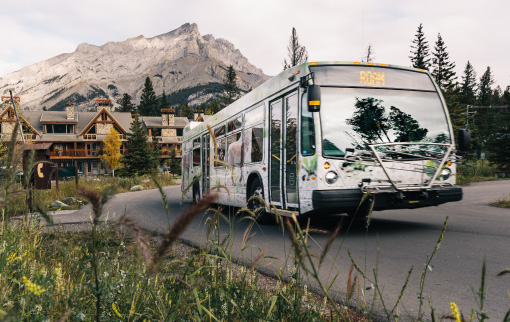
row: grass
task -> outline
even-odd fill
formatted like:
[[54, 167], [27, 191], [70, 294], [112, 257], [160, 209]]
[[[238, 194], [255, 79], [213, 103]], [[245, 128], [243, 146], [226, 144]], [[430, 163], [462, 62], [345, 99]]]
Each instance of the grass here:
[[500, 199], [490, 204], [490, 206], [502, 208], [510, 208], [510, 195], [509, 197], [503, 198]]
[[497, 170], [497, 167], [486, 160], [468, 160], [458, 165], [457, 170], [457, 184], [462, 185], [474, 182], [490, 181], [499, 179], [496, 174]]
[[[79, 198], [74, 180], [60, 181], [58, 191], [54, 182], [50, 190], [35, 190], [35, 203], [38, 203], [48, 211], [78, 209], [87, 201]], [[149, 189], [153, 189], [157, 187], [151, 177], [146, 176], [140, 177], [96, 177], [80, 178], [78, 186], [84, 189], [96, 191], [101, 194], [109, 187], [114, 187], [117, 193], [128, 192], [130, 188], [136, 185], [141, 185], [144, 190]], [[22, 216], [26, 208], [27, 202], [26, 195], [21, 194], [17, 196], [7, 205], [6, 214], [7, 218], [15, 216]], [[65, 207], [60, 207], [52, 206], [52, 203], [56, 200], [62, 201], [65, 197], [74, 197], [77, 201]], [[159, 183], [164, 186], [175, 184], [175, 180], [170, 176], [161, 174], [156, 177]], [[15, 190], [23, 190], [22, 183], [15, 183]]]
[[[263, 249], [255, 259], [247, 258], [251, 263], [249, 267], [239, 267], [233, 255], [234, 241], [241, 239], [241, 259], [244, 263], [243, 253], [254, 234], [252, 230], [256, 225], [253, 212], [244, 208], [234, 214], [222, 212], [220, 208], [208, 208], [217, 196], [209, 195], [179, 215], [162, 236], [148, 236], [137, 223], [124, 217], [115, 222], [99, 222], [103, 206], [115, 191], [124, 191], [135, 183], [148, 183], [139, 178], [133, 179], [111, 178], [112, 182], [91, 180], [83, 182], [80, 190], [76, 190], [73, 183], [63, 183], [60, 191], [41, 192], [35, 199], [40, 213], [36, 216], [23, 216], [21, 221], [7, 221], [9, 211], [15, 209], [24, 215], [28, 213], [26, 197], [31, 192], [15, 188], [15, 167], [7, 167], [6, 175], [0, 186], [0, 203], [3, 221], [0, 232], [0, 321], [193, 321], [197, 320], [218, 321], [322, 321], [326, 320], [345, 321], [370, 320], [374, 315], [374, 306], [380, 306], [386, 320], [399, 320], [399, 305], [405, 296], [416, 296], [405, 293], [413, 268], [411, 267], [395, 303], [390, 303], [383, 297], [382, 282], [378, 278], [378, 267], [368, 269], [354, 261], [348, 250], [352, 264], [346, 281], [337, 281], [338, 275], [321, 281], [319, 270], [340, 230], [341, 224], [331, 233], [325, 245], [319, 245], [311, 233], [310, 222], [303, 228], [295, 217], [283, 218], [276, 214], [277, 225], [282, 229], [282, 238], [289, 238], [293, 247], [286, 250], [284, 267], [278, 267], [279, 275], [273, 288], [261, 287], [256, 269], [264, 259]], [[76, 196], [90, 203], [93, 210], [91, 231], [82, 232], [66, 232], [62, 226], [48, 233], [43, 223], [52, 219], [46, 213], [45, 202], [63, 197]], [[180, 236], [197, 216], [203, 216], [207, 231], [207, 244], [202, 248], [184, 253], [178, 242]], [[421, 275], [418, 315], [406, 317], [416, 321], [428, 320], [423, 308], [424, 290], [427, 272], [445, 234], [446, 221], [431, 254], [427, 257]], [[487, 291], [485, 260], [482, 269], [480, 286], [476, 291], [477, 308], [471, 310], [471, 322], [476, 317], [480, 322], [489, 318], [484, 310]], [[430, 320], [454, 319], [458, 321], [468, 320], [452, 301], [452, 316], [437, 316], [430, 301]], [[346, 283], [345, 300], [340, 303], [335, 302], [329, 293], [334, 282]], [[165, 205], [164, 211], [168, 214], [169, 210], [162, 185], [155, 179], [151, 185], [158, 188]], [[309, 291], [304, 280], [315, 281], [320, 296]], [[7, 164], [19, 162], [11, 144]], [[241, 238], [237, 238], [240, 224], [248, 222]], [[348, 308], [355, 304], [361, 313]], [[365, 285], [370, 285], [374, 292], [368, 293]], [[370, 224], [370, 218], [365, 221], [367, 230]], [[499, 274], [510, 274], [509, 268]], [[372, 299], [366, 298], [367, 294], [374, 294]], [[333, 257], [339, 257], [340, 248]], [[505, 318], [510, 317], [510, 309]]]
[[[2, 254], [0, 258], [0, 316], [6, 321], [57, 321], [66, 316], [72, 321], [111, 320], [134, 321], [217, 320], [249, 320], [300, 321], [326, 320], [325, 312], [331, 312], [330, 304], [307, 290], [295, 280], [289, 284], [280, 280], [274, 289], [268, 290], [258, 286], [259, 275], [252, 268], [233, 269], [228, 256], [209, 253], [203, 250], [195, 250], [183, 256], [175, 242], [184, 223], [176, 223], [163, 238], [157, 236], [141, 237], [141, 232], [131, 231], [133, 223], [126, 222], [116, 225], [98, 225], [95, 238], [90, 232], [75, 233], [58, 230], [52, 233], [45, 233], [41, 221], [26, 221], [20, 224], [10, 226], [2, 236]], [[153, 263], [145, 257], [148, 250]], [[183, 214], [183, 220], [189, 220], [189, 214]], [[356, 320], [363, 316], [356, 316]]]

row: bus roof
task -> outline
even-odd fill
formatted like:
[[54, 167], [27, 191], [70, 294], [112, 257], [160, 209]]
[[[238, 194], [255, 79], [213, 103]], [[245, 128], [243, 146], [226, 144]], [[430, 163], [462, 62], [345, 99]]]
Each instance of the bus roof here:
[[219, 122], [224, 121], [248, 108], [256, 105], [264, 100], [268, 97], [276, 94], [300, 82], [300, 77], [308, 75], [310, 71], [309, 66], [316, 66], [325, 65], [350, 66], [348, 65], [357, 66], [361, 65], [368, 66], [393, 68], [428, 73], [427, 70], [395, 65], [365, 62], [331, 61], [322, 61], [320, 62], [306, 62], [283, 71], [279, 74], [271, 78], [217, 113], [204, 122], [190, 122], [184, 129], [184, 135], [190, 135], [195, 136], [207, 130], [207, 124], [212, 128]]

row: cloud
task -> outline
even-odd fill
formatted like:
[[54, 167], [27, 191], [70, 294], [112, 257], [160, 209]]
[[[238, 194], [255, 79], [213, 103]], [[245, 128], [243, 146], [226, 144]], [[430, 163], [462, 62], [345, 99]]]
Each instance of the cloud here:
[[494, 0], [488, 3], [454, 0], [429, 0], [426, 5], [418, 1], [376, 0], [311, 1], [297, 0], [272, 1], [268, 0], [251, 1], [245, 0], [199, 0], [177, 1], [153, 0], [142, 1], [128, 0], [108, 0], [72, 1], [54, 0], [40, 1], [18, 0], [4, 5], [1, 20], [8, 30], [3, 36], [4, 44], [15, 42], [15, 48], [0, 48], [0, 75], [61, 53], [73, 51], [79, 43], [85, 42], [97, 45], [101, 45], [109, 41], [120, 41], [142, 34], [147, 37], [152, 37], [172, 30], [187, 22], [197, 22], [201, 34], [212, 34], [216, 37], [229, 40], [255, 65], [271, 76], [279, 73], [283, 67], [283, 60], [287, 54], [287, 44], [293, 26], [297, 29], [299, 40], [308, 48], [310, 60], [332, 60], [359, 61], [367, 45], [372, 44], [378, 62], [409, 66], [410, 45], [419, 24], [423, 23], [425, 34], [432, 50], [439, 31], [449, 49], [450, 58], [456, 62], [459, 79], [467, 60], [471, 61], [480, 76], [489, 65], [494, 72], [497, 83], [502, 86], [510, 85], [510, 73], [506, 60], [510, 47], [507, 34], [506, 16], [510, 9], [510, 2], [503, 0]]

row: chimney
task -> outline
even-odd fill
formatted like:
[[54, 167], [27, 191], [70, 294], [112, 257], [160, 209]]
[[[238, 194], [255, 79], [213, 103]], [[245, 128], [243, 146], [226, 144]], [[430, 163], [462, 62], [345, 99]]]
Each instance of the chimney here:
[[195, 109], [194, 114], [194, 120], [195, 122], [198, 118], [199, 114], [198, 109]]
[[69, 100], [66, 104], [67, 121], [68, 120], [74, 120], [74, 103], [70, 101]]
[[[11, 97], [9, 96], [3, 96], [1, 97], [2, 105], [2, 110], [3, 110], [8, 107], [11, 106]], [[20, 97], [16, 96], [12, 97], [14, 98], [15, 105], [18, 111], [20, 111]]]
[[202, 111], [201, 109], [200, 114], [199, 116], [202, 117], [203, 120], [204, 113], [203, 109]]
[[107, 99], [95, 99], [95, 103], [97, 108], [98, 113], [101, 109], [105, 108], [108, 112], [111, 112], [111, 100]]
[[162, 110], [161, 108], [162, 121], [162, 125], [171, 126], [173, 126], [175, 123], [175, 114], [174, 116], [175, 110], [171, 108], [163, 108]]

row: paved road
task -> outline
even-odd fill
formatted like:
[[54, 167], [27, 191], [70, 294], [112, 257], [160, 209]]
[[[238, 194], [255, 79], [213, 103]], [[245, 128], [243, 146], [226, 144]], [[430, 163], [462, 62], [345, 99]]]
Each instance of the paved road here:
[[[356, 226], [348, 232], [344, 228], [332, 245], [327, 259], [319, 271], [323, 281], [331, 281], [334, 275], [340, 273], [332, 288], [334, 294], [340, 296], [346, 292], [346, 281], [351, 262], [347, 254], [349, 249], [359, 266], [366, 270], [368, 277], [373, 278], [373, 268], [378, 267], [378, 277], [386, 307], [393, 307], [410, 268], [414, 267], [399, 313], [403, 316], [417, 315], [420, 278], [428, 255], [432, 253], [446, 217], [449, 216], [448, 226], [442, 243], [431, 263], [432, 269], [427, 272], [424, 294], [424, 310], [430, 312], [429, 299], [438, 314], [450, 313], [449, 306], [451, 301], [455, 302], [468, 317], [472, 308], [477, 309], [475, 294], [480, 284], [483, 259], [487, 261], [487, 292], [485, 310], [493, 320], [501, 321], [505, 313], [510, 307], [510, 276], [496, 277], [497, 273], [510, 265], [510, 209], [489, 208], [488, 202], [510, 195], [510, 180], [473, 184], [464, 188], [464, 201], [432, 208], [375, 212], [368, 231]], [[125, 193], [115, 196], [107, 205], [110, 221], [125, 213], [148, 230], [163, 232], [188, 203], [180, 204], [180, 192], [178, 186], [164, 188], [169, 202], [170, 216], [166, 216], [161, 198], [157, 190]], [[261, 270], [275, 275], [279, 267], [286, 268], [291, 250], [289, 241], [275, 225], [252, 229], [257, 232], [243, 252], [241, 239], [249, 222], [232, 219], [236, 237], [232, 244], [232, 254], [234, 258], [248, 263], [263, 250], [266, 258], [261, 264]], [[195, 222], [182, 237], [198, 245], [204, 245], [206, 232], [206, 215]], [[90, 209], [86, 207], [73, 214], [55, 216], [56, 221], [67, 222], [87, 221]], [[328, 218], [312, 220], [312, 227], [331, 231], [338, 224], [339, 216], [332, 216]], [[320, 245], [324, 245], [329, 237], [315, 232], [310, 237], [312, 252], [321, 253]], [[365, 295], [372, 298], [374, 290], [367, 290]], [[221, 229], [222, 233], [228, 232], [228, 227], [224, 224]]]

